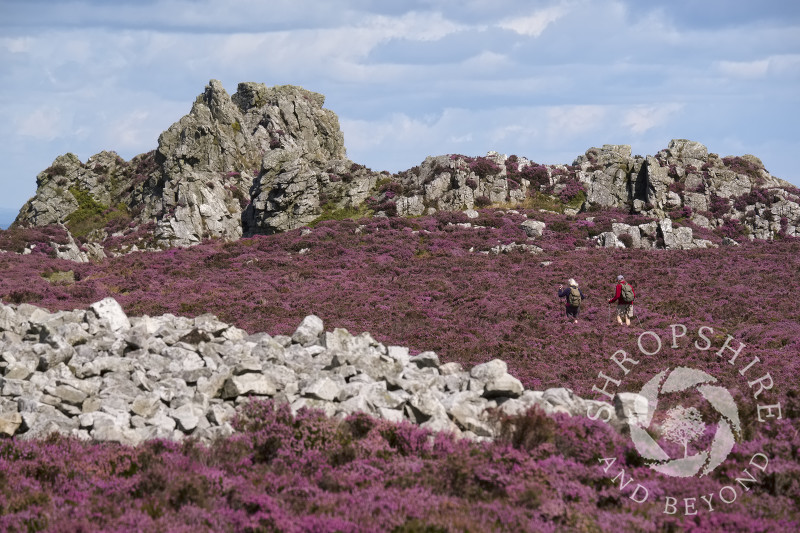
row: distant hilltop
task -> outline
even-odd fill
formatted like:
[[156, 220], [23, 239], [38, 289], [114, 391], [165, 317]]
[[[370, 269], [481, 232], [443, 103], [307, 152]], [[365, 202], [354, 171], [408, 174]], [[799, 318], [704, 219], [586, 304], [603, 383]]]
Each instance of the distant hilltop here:
[[[230, 96], [219, 81], [212, 79], [192, 105], [191, 111], [159, 136], [157, 149], [125, 161], [114, 152], [102, 152], [82, 162], [72, 153], [57, 157], [51, 166], [37, 176], [37, 192], [21, 209], [14, 223], [15, 228], [61, 225], [80, 252], [71, 253], [71, 259], [82, 260], [131, 251], [194, 245], [207, 238], [231, 239], [290, 230], [331, 218], [375, 216], [415, 216], [488, 207], [543, 209], [570, 215], [609, 208], [622, 209], [654, 223], [651, 238], [597, 240], [603, 246], [684, 247], [696, 246], [692, 226], [732, 238], [771, 239], [777, 236], [795, 236], [800, 218], [800, 190], [770, 174], [758, 158], [751, 155], [720, 157], [698, 142], [676, 138], [654, 156], [632, 155], [630, 145], [607, 145], [589, 149], [570, 164], [543, 166], [521, 156], [489, 152], [486, 156], [444, 155], [428, 157], [419, 165], [399, 173], [376, 172], [348, 159], [337, 115], [323, 107], [324, 96], [299, 87], [241, 83]], [[671, 227], [675, 219], [690, 223], [677, 238]], [[619, 231], [645, 237], [646, 229], [624, 230]]]

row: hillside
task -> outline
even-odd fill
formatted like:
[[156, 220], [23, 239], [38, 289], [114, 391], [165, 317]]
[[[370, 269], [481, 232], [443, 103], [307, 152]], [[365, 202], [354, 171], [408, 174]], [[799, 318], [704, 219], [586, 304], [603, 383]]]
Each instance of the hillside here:
[[[631, 216], [621, 212], [593, 216], [548, 214], [540, 235], [529, 241], [525, 216], [542, 213], [485, 209], [472, 219], [457, 212], [417, 218], [382, 218], [322, 222], [309, 231], [297, 230], [227, 242], [215, 239], [191, 248], [123, 255], [94, 263], [76, 263], [37, 253], [0, 255], [3, 272], [0, 289], [3, 302], [72, 310], [113, 295], [130, 316], [172, 314], [191, 317], [210, 312], [250, 333], [291, 334], [305, 315], [314, 312], [329, 330], [369, 331], [381, 343], [437, 352], [442, 364], [461, 363], [466, 369], [499, 357], [526, 388], [568, 387], [584, 398], [595, 398], [598, 372], [609, 372], [609, 356], [622, 347], [634, 353], [637, 335], [647, 328], [668, 338], [671, 324], [713, 327], [715, 348], [729, 335], [747, 344], [746, 362], [757, 356], [775, 384], [760, 400], [782, 403], [782, 420], [759, 424], [752, 392], [726, 360], [709, 353], [671, 351], [642, 363], [642, 373], [625, 384], [625, 390], [638, 390], [648, 375], [681, 362], [717, 376], [731, 391], [739, 407], [743, 432], [723, 468], [704, 478], [665, 478], [644, 465], [628, 437], [586, 418], [557, 416], [554, 423], [534, 412], [509, 424], [495, 443], [469, 444], [440, 435], [432, 444], [422, 429], [360, 419], [335, 427], [311, 411], [297, 414], [254, 407], [237, 427], [242, 433], [210, 448], [154, 442], [133, 449], [65, 440], [3, 444], [0, 460], [19, 482], [2, 485], [13, 507], [0, 516], [4, 524], [20, 524], [27, 511], [46, 518], [71, 505], [76, 514], [69, 525], [85, 524], [85, 517], [100, 512], [107, 527], [121, 527], [133, 521], [159, 530], [192, 522], [202, 531], [256, 523], [284, 530], [365, 531], [377, 528], [509, 531], [531, 530], [586, 531], [615, 527], [622, 530], [776, 531], [794, 529], [798, 522], [798, 349], [800, 310], [795, 304], [775, 305], [797, 286], [798, 244], [794, 238], [696, 250], [574, 249], [575, 241]], [[629, 330], [612, 324], [604, 298], [610, 297], [615, 276], [622, 271], [637, 289], [639, 321]], [[554, 290], [568, 277], [576, 277], [589, 298], [578, 325], [566, 322]], [[746, 491], [739, 489], [735, 503], [721, 504], [719, 494], [747, 465], [754, 453], [768, 453], [770, 465]], [[714, 493], [714, 512], [697, 500], [698, 516], [664, 514], [665, 497], [688, 498]], [[638, 505], [613, 477], [620, 468], [653, 494], [653, 500]], [[79, 458], [68, 465], [51, 463], [49, 453]], [[608, 456], [619, 461], [607, 475], [598, 459]], [[112, 500], [125, 501], [126, 513], [107, 511]], [[163, 477], [177, 463], [186, 475]], [[542, 250], [512, 247], [516, 241]], [[119, 486], [103, 494], [95, 487]]]

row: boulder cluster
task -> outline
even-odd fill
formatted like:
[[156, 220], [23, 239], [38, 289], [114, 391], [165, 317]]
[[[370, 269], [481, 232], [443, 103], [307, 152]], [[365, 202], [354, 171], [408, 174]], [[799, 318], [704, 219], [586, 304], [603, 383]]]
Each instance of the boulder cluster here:
[[[108, 297], [84, 310], [50, 312], [29, 304], [0, 306], [0, 434], [22, 439], [42, 438], [54, 432], [86, 439], [134, 444], [156, 438], [179, 440], [189, 436], [207, 442], [234, 433], [231, 423], [240, 404], [260, 397], [290, 404], [293, 412], [303, 408], [321, 409], [330, 417], [345, 417], [358, 411], [391, 421], [407, 420], [434, 431], [448, 431], [470, 439], [491, 439], [497, 431], [498, 412], [518, 415], [536, 404], [547, 413], [562, 412], [585, 417], [591, 403], [597, 409], [608, 404], [579, 398], [567, 389], [527, 390], [507, 370], [506, 362], [495, 359], [465, 371], [457, 362], [442, 364], [436, 353], [430, 351], [411, 356], [407, 347], [383, 345], [366, 332], [355, 336], [340, 328], [325, 332], [321, 318], [307, 315], [292, 336], [247, 333], [208, 314], [190, 318], [168, 315], [156, 317], [128, 317], [114, 299]], [[615, 398], [617, 415], [611, 422], [620, 428], [632, 413], [630, 401]]]
[[598, 235], [595, 239], [598, 244], [606, 248], [646, 248], [683, 249], [706, 248], [718, 246], [709, 240], [694, 238], [692, 227], [674, 227], [672, 219], [666, 218], [637, 225], [632, 225], [621, 223], [612, 223], [612, 230]]

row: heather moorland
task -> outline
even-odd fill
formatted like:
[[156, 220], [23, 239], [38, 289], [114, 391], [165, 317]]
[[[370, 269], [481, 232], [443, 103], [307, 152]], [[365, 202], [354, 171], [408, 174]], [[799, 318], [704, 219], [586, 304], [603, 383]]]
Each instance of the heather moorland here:
[[[797, 387], [800, 309], [796, 302], [799, 241], [789, 238], [685, 251], [595, 248], [588, 239], [631, 215], [612, 210], [569, 217], [536, 211], [508, 212], [486, 208], [475, 220], [456, 212], [416, 218], [378, 218], [320, 222], [312, 228], [227, 242], [210, 240], [192, 248], [129, 254], [94, 263], [72, 263], [38, 252], [0, 255], [0, 296], [5, 303], [32, 303], [52, 310], [81, 308], [112, 295], [130, 315], [197, 315], [209, 312], [252, 333], [290, 334], [307, 313], [321, 316], [326, 327], [368, 332], [383, 343], [436, 351], [443, 362], [457, 361], [467, 367], [499, 357], [527, 388], [568, 387], [585, 398], [602, 399], [600, 371], [622, 382], [619, 391], [637, 391], [656, 371], [677, 366], [697, 367], [720, 379], [737, 401], [743, 427], [731, 454], [722, 466], [703, 477], [670, 478], [648, 468], [627, 436], [599, 421], [531, 411], [519, 419], [502, 419], [505, 430], [496, 442], [456, 441], [446, 434], [432, 435], [410, 424], [394, 424], [358, 416], [339, 424], [312, 410], [292, 415], [287, 408], [254, 401], [239, 414], [237, 434], [210, 447], [191, 442], [153, 441], [135, 448], [55, 437], [41, 442], [0, 440], [0, 527], [10, 531], [146, 530], [313, 531], [792, 531], [800, 527], [800, 447]], [[630, 329], [615, 324], [607, 301], [621, 272], [637, 290], [636, 316]], [[567, 321], [555, 291], [569, 277], [576, 277], [587, 297], [577, 325]], [[526, 215], [548, 224], [542, 236], [533, 241], [543, 251], [495, 253], [497, 245], [530, 243], [520, 225]], [[13, 249], [15, 239], [44, 243], [58, 239], [58, 229], [0, 231], [0, 248]], [[623, 376], [610, 357], [621, 348], [637, 361], [636, 370]], [[781, 416], [759, 422], [759, 406], [781, 403]], [[673, 324], [686, 326], [687, 335], [673, 342]], [[704, 325], [709, 349], [694, 346]], [[747, 467], [755, 480], [736, 481]], [[645, 487], [649, 498], [639, 503], [638, 485]], [[714, 427], [709, 427], [699, 440], [710, 441]], [[661, 338], [661, 349], [657, 351], [649, 342]], [[736, 360], [733, 351], [745, 343]]]

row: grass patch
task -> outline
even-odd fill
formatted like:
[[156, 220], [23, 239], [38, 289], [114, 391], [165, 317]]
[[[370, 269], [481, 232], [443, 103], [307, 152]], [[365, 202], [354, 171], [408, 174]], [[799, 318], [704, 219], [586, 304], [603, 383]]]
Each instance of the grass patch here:
[[67, 271], [46, 271], [42, 273], [42, 277], [46, 280], [52, 284], [57, 285], [70, 285], [75, 283], [75, 274], [73, 270], [69, 270]]
[[355, 207], [351, 206], [344, 207], [340, 207], [333, 203], [328, 203], [321, 206], [321, 214], [309, 224], [311, 228], [321, 222], [329, 220], [338, 220], [351, 219], [356, 220], [371, 216], [373, 212], [365, 205]]
[[566, 208], [576, 209], [580, 209], [586, 200], [586, 195], [584, 191], [580, 191], [570, 200], [566, 204]]
[[110, 232], [121, 228], [128, 224], [132, 219], [127, 206], [121, 203], [112, 207], [97, 202], [89, 192], [73, 186], [69, 191], [78, 203], [78, 209], [69, 215], [65, 221], [68, 228], [75, 238], [82, 239], [89, 235], [93, 230], [108, 228]]
[[559, 200], [551, 196], [538, 191], [532, 191], [523, 203], [522, 207], [529, 209], [542, 209], [547, 211], [551, 211], [559, 213], [563, 213], [564, 205]]

